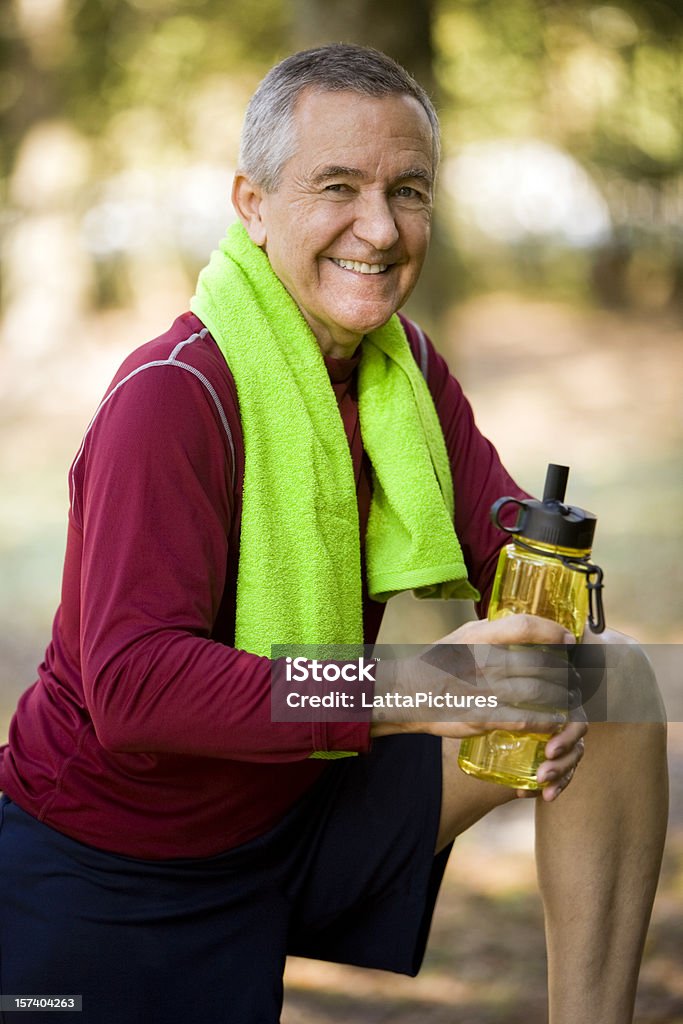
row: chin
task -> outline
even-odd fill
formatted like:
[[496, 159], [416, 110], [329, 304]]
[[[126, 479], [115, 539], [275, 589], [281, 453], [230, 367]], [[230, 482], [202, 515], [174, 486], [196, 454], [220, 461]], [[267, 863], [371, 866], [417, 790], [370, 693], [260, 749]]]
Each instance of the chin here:
[[340, 327], [350, 333], [356, 334], [362, 337], [372, 331], [377, 329], [385, 324], [390, 320], [392, 315], [397, 311], [393, 305], [380, 311], [377, 311], [373, 314], [369, 313], [365, 316], [361, 317], [351, 318], [347, 321], [342, 320], [338, 321]]

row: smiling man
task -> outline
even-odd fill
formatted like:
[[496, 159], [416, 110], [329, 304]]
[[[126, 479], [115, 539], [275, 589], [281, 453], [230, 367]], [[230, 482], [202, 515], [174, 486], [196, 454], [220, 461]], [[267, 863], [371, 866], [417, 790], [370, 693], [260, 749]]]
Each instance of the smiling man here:
[[[270, 70], [248, 107], [232, 197], [238, 218], [202, 273], [191, 306], [165, 334], [131, 353], [96, 410], [71, 468], [69, 525], [61, 602], [38, 680], [22, 697], [0, 758], [0, 953], [2, 994], [78, 996], [84, 1009], [65, 1018], [97, 1024], [274, 1024], [281, 1015], [283, 966], [288, 953], [415, 974], [420, 967], [439, 885], [454, 838], [486, 812], [514, 798], [514, 790], [467, 777], [456, 766], [458, 740], [500, 726], [553, 731], [539, 775], [538, 866], [547, 923], [551, 1024], [626, 1024], [631, 1018], [640, 957], [658, 874], [666, 815], [664, 739], [654, 678], [636, 645], [622, 646], [619, 690], [648, 724], [591, 726], [583, 765], [565, 794], [584, 751], [585, 722], [557, 720], [557, 662], [532, 647], [573, 642], [559, 624], [528, 616], [468, 623], [447, 637], [454, 709], [487, 704], [476, 719], [456, 711], [448, 722], [424, 721], [404, 710], [427, 684], [427, 661], [409, 657], [369, 682], [369, 716], [273, 721], [270, 682], [290, 659], [274, 659], [273, 645], [372, 645], [391, 593], [473, 598], [484, 615], [503, 535], [489, 523], [489, 506], [503, 494], [524, 497], [477, 428], [461, 389], [421, 329], [398, 313], [417, 282], [427, 250], [439, 148], [438, 121], [427, 95], [400, 66], [376, 51], [341, 44], [297, 54]], [[465, 652], [470, 644], [489, 644], [489, 700], [476, 695]], [[328, 671], [317, 684], [318, 708], [341, 673]]]
[[433, 190], [436, 171], [432, 127], [423, 106], [412, 96], [359, 97], [353, 93], [306, 90], [299, 96], [296, 106], [297, 151], [282, 168], [276, 189], [267, 191], [243, 171], [236, 173], [232, 201], [253, 242], [264, 249], [277, 276], [295, 300], [326, 356], [352, 357], [364, 335], [386, 323], [406, 301], [419, 277], [429, 242]]

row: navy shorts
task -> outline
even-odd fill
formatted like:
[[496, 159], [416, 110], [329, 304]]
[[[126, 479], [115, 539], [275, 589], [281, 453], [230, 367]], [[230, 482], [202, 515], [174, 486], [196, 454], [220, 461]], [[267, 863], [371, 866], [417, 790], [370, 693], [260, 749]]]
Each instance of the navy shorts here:
[[108, 853], [78, 842], [41, 823], [4, 797], [0, 810], [0, 989], [2, 995], [81, 995], [83, 1011], [0, 1013], [3, 1024], [209, 1024], [275, 1024], [280, 1019], [283, 969], [288, 954], [416, 974], [422, 961], [433, 910], [449, 851], [434, 856], [441, 802], [441, 743], [435, 736], [392, 736], [375, 741], [371, 754], [331, 762], [317, 784], [271, 832], [228, 852], [211, 858], [146, 861]]

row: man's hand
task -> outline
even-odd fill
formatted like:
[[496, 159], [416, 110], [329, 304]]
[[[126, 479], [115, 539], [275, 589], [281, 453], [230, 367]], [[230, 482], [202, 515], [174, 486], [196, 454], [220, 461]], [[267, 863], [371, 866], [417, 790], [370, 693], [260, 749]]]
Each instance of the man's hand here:
[[[453, 738], [463, 738], [500, 729], [516, 732], [554, 733], [546, 746], [547, 759], [539, 769], [538, 781], [550, 783], [542, 790], [542, 798], [547, 801], [555, 799], [569, 782], [583, 754], [583, 738], [587, 727], [574, 690], [578, 682], [574, 669], [557, 647], [575, 643], [574, 636], [552, 621], [534, 616], [514, 615], [493, 621], [468, 622], [416, 657], [378, 664], [375, 694], [398, 693], [407, 695], [426, 690], [440, 695], [451, 694], [458, 703], [456, 710], [439, 712], [437, 721], [421, 719], [414, 708], [386, 711], [376, 709], [372, 729], [373, 737], [400, 732], [421, 732]], [[526, 791], [519, 791], [520, 796], [531, 795]]]

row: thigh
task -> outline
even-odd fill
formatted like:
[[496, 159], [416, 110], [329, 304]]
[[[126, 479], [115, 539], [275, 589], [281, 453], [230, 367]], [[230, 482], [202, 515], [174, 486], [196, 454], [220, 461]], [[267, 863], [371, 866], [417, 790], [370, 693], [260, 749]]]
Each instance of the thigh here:
[[441, 739], [425, 735], [399, 735], [376, 739], [369, 755], [332, 764], [305, 812], [299, 840], [293, 840], [288, 884], [293, 910], [288, 951], [292, 954], [412, 974], [416, 973], [421, 963], [434, 905], [449, 852], [434, 856], [441, 801]]
[[442, 745], [442, 776], [443, 780], [440, 823], [436, 846], [437, 852], [444, 848], [458, 836], [491, 810], [516, 798], [516, 791], [506, 786], [475, 778], [464, 773], [458, 766], [459, 740], [444, 739]]
[[[82, 995], [83, 1013], [62, 1012], [59, 1019], [66, 1024], [205, 1024], [276, 1024], [280, 1017], [288, 906], [257, 872], [246, 885], [242, 872], [233, 879], [218, 867], [198, 874], [195, 866], [145, 863], [100, 852], [64, 837], [36, 821], [12, 803], [6, 803], [0, 832], [0, 993], [18, 995]], [[22, 1012], [22, 1022], [51, 1022], [46, 1012]]]

